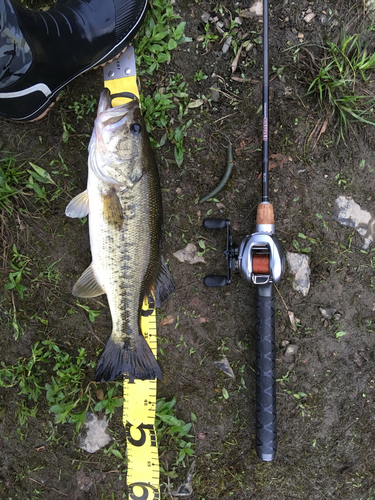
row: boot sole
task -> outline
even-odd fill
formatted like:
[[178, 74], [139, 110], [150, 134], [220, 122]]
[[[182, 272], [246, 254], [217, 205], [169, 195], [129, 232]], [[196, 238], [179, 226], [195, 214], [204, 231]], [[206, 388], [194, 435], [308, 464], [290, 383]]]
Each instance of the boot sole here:
[[[48, 113], [61, 98], [61, 97], [60, 93], [58, 93], [55, 100], [53, 101], [47, 109], [42, 112], [42, 114], [35, 118], [27, 121], [27, 123], [33, 123], [38, 121], [44, 118]], [[81, 74], [77, 76], [81, 76], [88, 71], [93, 70], [99, 69], [97, 68], [103, 67], [107, 64], [112, 62], [125, 52], [129, 46], [128, 44], [126, 47], [121, 50], [118, 54], [111, 59], [103, 63], [91, 68], [89, 68], [81, 73]], [[16, 121], [20, 123], [25, 123], [24, 121], [18, 120], [13, 120], [11, 121]]]

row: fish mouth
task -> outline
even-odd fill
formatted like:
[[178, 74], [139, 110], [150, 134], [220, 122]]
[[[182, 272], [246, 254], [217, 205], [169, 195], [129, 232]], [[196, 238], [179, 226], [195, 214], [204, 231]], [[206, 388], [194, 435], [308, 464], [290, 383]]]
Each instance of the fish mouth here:
[[[97, 118], [102, 122], [106, 122], [112, 119], [114, 124], [115, 119], [126, 116], [135, 109], [139, 107], [139, 101], [136, 95], [126, 92], [111, 95], [108, 88], [104, 88], [101, 92], [98, 107]], [[131, 101], [124, 104], [118, 106], [112, 107], [112, 100], [117, 97], [121, 97], [133, 99]]]

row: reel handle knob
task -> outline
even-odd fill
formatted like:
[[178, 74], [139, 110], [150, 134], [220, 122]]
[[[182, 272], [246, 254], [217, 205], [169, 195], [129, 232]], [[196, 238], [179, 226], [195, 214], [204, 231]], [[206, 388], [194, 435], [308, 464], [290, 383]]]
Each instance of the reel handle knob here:
[[204, 278], [203, 282], [205, 286], [212, 287], [223, 287], [227, 285], [227, 276], [221, 275], [208, 275]]
[[203, 220], [202, 225], [205, 229], [225, 229], [227, 224], [227, 220], [226, 219], [212, 218], [207, 218]]

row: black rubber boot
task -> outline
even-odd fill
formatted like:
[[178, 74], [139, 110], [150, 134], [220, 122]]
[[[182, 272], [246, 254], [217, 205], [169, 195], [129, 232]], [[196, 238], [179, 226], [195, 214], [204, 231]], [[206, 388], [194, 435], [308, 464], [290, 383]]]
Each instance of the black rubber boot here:
[[110, 61], [123, 51], [135, 36], [142, 24], [147, 10], [147, 0], [59, 0], [49, 11], [32, 11], [11, 0], [0, 0], [0, 116], [19, 121], [31, 121], [42, 117], [55, 101], [60, 91], [77, 76], [90, 69]]

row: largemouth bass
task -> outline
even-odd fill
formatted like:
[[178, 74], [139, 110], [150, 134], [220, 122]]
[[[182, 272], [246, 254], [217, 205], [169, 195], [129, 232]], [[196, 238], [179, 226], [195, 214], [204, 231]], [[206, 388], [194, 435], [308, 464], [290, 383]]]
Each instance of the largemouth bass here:
[[137, 100], [112, 108], [108, 90], [104, 89], [101, 94], [94, 129], [89, 146], [88, 175], [87, 190], [75, 197], [66, 208], [66, 214], [70, 217], [83, 217], [89, 214], [89, 226], [92, 263], [78, 280], [73, 289], [73, 295], [80, 297], [94, 297], [106, 292], [112, 319], [112, 333], [97, 365], [95, 376], [95, 381], [111, 381], [123, 373], [139, 379], [161, 378], [161, 370], [140, 329], [141, 309], [144, 297], [154, 290], [156, 307], [160, 306], [174, 291], [173, 279], [161, 256], [162, 205], [158, 171], [144, 121]]

